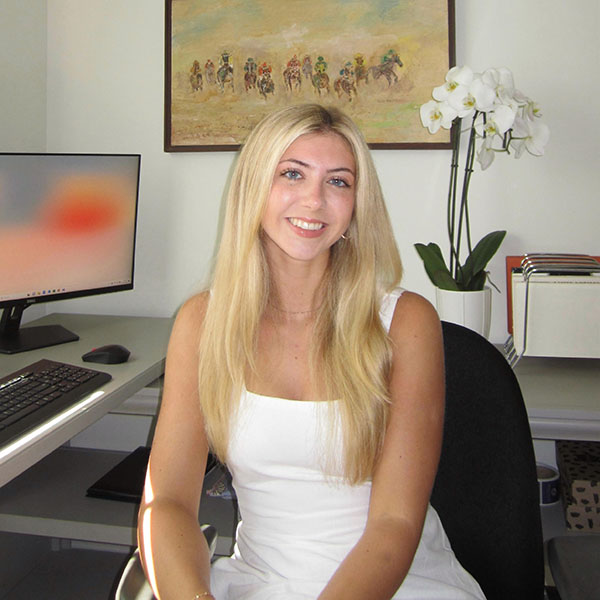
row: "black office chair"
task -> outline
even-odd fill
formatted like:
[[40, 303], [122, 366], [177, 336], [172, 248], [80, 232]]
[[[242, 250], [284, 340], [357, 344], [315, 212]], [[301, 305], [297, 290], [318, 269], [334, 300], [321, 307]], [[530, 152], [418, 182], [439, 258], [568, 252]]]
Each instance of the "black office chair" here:
[[446, 368], [446, 407], [444, 437], [440, 463], [431, 500], [440, 517], [457, 558], [479, 583], [488, 600], [542, 600], [544, 596], [544, 575], [543, 546], [535, 461], [529, 424], [520, 389], [515, 376], [504, 357], [491, 343], [472, 331], [452, 323], [442, 322]]

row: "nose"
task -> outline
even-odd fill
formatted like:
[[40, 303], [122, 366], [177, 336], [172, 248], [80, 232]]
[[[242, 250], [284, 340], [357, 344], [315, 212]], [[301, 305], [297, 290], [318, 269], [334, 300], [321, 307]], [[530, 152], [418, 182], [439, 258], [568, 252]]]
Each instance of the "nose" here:
[[306, 194], [304, 198], [304, 204], [309, 208], [316, 210], [323, 207], [326, 201], [326, 185], [325, 183], [314, 181], [306, 190]]

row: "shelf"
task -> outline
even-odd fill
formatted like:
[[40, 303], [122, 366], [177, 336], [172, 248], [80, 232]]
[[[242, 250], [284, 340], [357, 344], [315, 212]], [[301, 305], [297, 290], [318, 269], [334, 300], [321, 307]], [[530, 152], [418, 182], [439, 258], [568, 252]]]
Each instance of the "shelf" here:
[[[138, 506], [133, 503], [86, 497], [86, 489], [127, 455], [122, 452], [61, 447], [0, 489], [0, 531], [128, 546], [136, 546], [136, 527]], [[233, 543], [237, 518], [237, 508], [232, 501], [210, 497], [203, 494], [199, 520], [213, 524], [219, 533], [217, 555], [229, 554]], [[214, 470], [205, 478], [205, 490], [221, 475], [219, 471]]]
[[5, 595], [1, 596], [2, 600], [29, 600], [33, 598], [49, 598], [99, 600], [113, 598], [119, 576], [128, 557], [119, 553], [85, 550], [63, 550], [59, 551], [50, 551], [32, 566], [30, 572]]
[[523, 396], [528, 415], [533, 439], [567, 439], [595, 441], [600, 440], [600, 414], [598, 400], [598, 387], [600, 383], [600, 359], [588, 359], [523, 357], [514, 368]]

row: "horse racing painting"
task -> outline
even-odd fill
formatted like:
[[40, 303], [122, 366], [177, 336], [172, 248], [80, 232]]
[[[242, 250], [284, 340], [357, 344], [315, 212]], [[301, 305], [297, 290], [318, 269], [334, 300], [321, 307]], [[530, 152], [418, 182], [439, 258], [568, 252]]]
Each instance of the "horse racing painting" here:
[[419, 106], [430, 99], [431, 89], [441, 81], [454, 61], [454, 0], [218, 0], [166, 0], [165, 151], [237, 150], [257, 121], [273, 109], [295, 103], [316, 102], [341, 108], [357, 122], [372, 148], [448, 148], [450, 140], [446, 129], [433, 136], [420, 123]]

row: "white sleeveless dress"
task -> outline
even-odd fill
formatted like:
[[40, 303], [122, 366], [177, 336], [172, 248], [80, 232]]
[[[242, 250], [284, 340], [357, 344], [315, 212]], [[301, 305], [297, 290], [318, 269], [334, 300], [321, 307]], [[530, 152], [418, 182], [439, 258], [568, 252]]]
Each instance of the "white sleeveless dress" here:
[[[360, 538], [366, 524], [371, 482], [356, 486], [346, 485], [340, 477], [322, 475], [323, 443], [318, 429], [327, 415], [328, 403], [297, 401], [263, 396], [246, 391], [242, 395], [238, 417], [233, 424], [228, 463], [238, 500], [241, 519], [237, 531], [234, 553], [231, 557], [218, 559], [211, 569], [211, 588], [216, 600], [315, 600], [341, 562]], [[410, 600], [482, 600], [484, 596], [475, 580], [467, 573], [455, 558], [438, 516], [433, 507], [429, 506], [420, 543], [408, 574], [393, 598]], [[399, 290], [383, 298], [381, 314], [382, 323], [389, 330], [397, 298], [403, 293]]]

